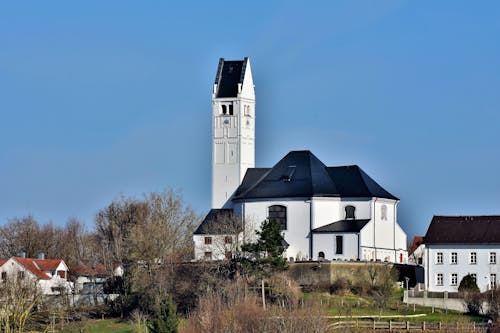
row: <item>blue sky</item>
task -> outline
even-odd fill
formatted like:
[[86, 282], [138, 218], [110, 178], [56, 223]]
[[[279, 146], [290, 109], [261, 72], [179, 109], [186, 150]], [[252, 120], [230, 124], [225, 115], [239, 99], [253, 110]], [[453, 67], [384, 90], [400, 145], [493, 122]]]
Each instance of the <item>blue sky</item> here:
[[0, 4], [0, 223], [30, 214], [41, 222], [65, 223], [69, 217], [78, 217], [92, 228], [94, 214], [121, 195], [138, 197], [147, 192], [170, 188], [182, 191], [185, 200], [201, 214], [210, 209], [211, 149], [211, 89], [219, 57], [238, 59], [250, 56], [257, 93], [256, 165], [270, 167], [292, 149], [309, 149], [327, 165], [357, 164], [399, 199], [399, 221], [410, 236], [424, 233], [434, 214], [500, 214], [500, 3], [496, 1], [451, 1], [429, 2], [403, 1], [330, 1], [309, 3], [288, 1], [218, 2], [214, 1], [169, 3], [156, 1], [14, 2]]

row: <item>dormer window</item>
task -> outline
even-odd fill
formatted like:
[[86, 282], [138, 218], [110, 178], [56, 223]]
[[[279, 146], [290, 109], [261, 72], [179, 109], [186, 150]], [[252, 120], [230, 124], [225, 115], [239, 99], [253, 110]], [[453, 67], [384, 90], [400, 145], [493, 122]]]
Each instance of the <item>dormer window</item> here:
[[280, 178], [280, 180], [284, 182], [288, 182], [292, 181], [294, 173], [295, 173], [296, 167], [297, 166], [288, 166], [284, 173], [283, 174]]
[[345, 205], [345, 219], [355, 219], [355, 207], [351, 205], [347, 205], [346, 207]]

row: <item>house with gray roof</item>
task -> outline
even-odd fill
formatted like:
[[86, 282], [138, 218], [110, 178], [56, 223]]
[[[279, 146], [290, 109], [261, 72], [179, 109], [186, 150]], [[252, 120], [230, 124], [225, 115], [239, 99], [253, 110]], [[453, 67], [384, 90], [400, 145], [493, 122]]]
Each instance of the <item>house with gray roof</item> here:
[[397, 222], [397, 206], [399, 199], [383, 188], [357, 165], [327, 167], [309, 150], [291, 151], [278, 161], [274, 166], [266, 168], [256, 168], [254, 164], [255, 118], [255, 96], [249, 58], [239, 61], [220, 60], [212, 94], [212, 208], [194, 233], [195, 260], [218, 260], [232, 257], [241, 243], [254, 240], [256, 231], [265, 219], [275, 219], [281, 224], [287, 247], [286, 256], [292, 260], [324, 259], [331, 260], [357, 260], [399, 262], [407, 262], [406, 234]]
[[464, 276], [469, 274], [474, 277], [479, 288], [483, 292], [497, 287], [500, 276], [500, 265], [497, 258], [500, 254], [500, 216], [434, 216], [423, 239], [424, 249], [423, 264], [425, 268], [425, 283], [427, 291], [440, 291], [457, 292], [460, 282]]

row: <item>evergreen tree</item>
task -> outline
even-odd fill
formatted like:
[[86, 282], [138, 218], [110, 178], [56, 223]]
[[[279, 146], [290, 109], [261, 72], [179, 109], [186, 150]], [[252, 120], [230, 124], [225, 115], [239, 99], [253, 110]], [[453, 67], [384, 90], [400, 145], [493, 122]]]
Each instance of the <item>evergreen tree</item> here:
[[479, 292], [479, 289], [477, 285], [476, 280], [472, 275], [468, 274], [469, 275], [464, 276], [459, 285], [458, 290], [458, 291], [463, 292]]
[[168, 295], [162, 299], [156, 307], [154, 315], [148, 323], [148, 327], [150, 332], [157, 333], [176, 333], [178, 328], [179, 320], [176, 313], [176, 307], [169, 295]]

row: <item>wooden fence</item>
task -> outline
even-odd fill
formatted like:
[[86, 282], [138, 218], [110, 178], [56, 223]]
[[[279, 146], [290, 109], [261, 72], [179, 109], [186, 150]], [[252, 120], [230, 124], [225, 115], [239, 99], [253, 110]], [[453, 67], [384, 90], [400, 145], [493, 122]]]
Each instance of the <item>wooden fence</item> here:
[[461, 322], [452, 323], [448, 322], [413, 322], [407, 321], [403, 322], [389, 321], [340, 321], [333, 323], [329, 326], [331, 330], [354, 329], [381, 330], [403, 332], [415, 331], [444, 332], [486, 332], [488, 325], [487, 323]]

